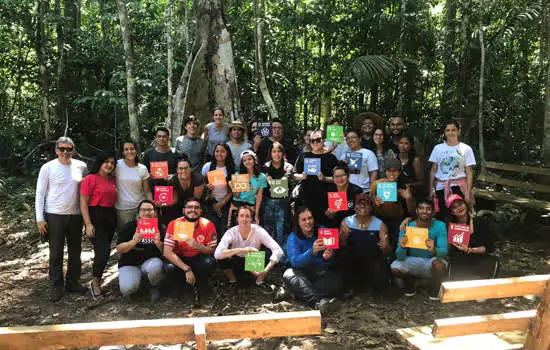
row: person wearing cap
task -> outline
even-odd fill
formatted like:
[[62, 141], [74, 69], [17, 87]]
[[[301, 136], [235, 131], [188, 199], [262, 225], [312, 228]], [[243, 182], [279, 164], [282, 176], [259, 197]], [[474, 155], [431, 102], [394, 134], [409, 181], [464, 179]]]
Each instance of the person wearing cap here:
[[391, 277], [389, 267], [386, 262], [384, 256], [390, 252], [387, 227], [380, 219], [373, 215], [374, 205], [373, 199], [367, 194], [362, 193], [355, 196], [355, 214], [347, 217], [342, 222], [340, 228], [340, 248], [337, 254], [338, 263], [344, 272], [344, 282], [346, 287], [356, 288], [360, 289], [369, 284], [375, 292], [382, 292], [389, 284]]
[[[375, 154], [370, 150], [361, 147], [360, 134], [355, 130], [351, 129], [346, 132], [346, 142], [349, 148], [349, 152], [353, 154], [361, 154], [361, 165], [359, 169], [351, 173], [350, 178], [350, 182], [362, 188], [363, 192], [368, 193], [372, 184], [378, 177], [378, 163]], [[346, 152], [340, 156], [340, 160], [347, 161]]]
[[[395, 248], [397, 244], [398, 229], [399, 225], [404, 218], [415, 213], [415, 199], [409, 186], [406, 185], [400, 176], [401, 172], [401, 164], [399, 160], [395, 159], [388, 159], [386, 163], [386, 177], [375, 181], [371, 187], [370, 193], [375, 205], [375, 212], [376, 216], [383, 220], [388, 227], [391, 246]], [[377, 195], [377, 185], [384, 182], [393, 182], [397, 183], [397, 201], [393, 202], [385, 201]]]
[[358, 186], [350, 182], [350, 171], [347, 164], [343, 161], [339, 161], [333, 169], [333, 173], [332, 175], [334, 183], [327, 184], [327, 192], [346, 192], [348, 210], [337, 210], [328, 208], [328, 199], [327, 197], [326, 205], [323, 209], [326, 217], [321, 223], [324, 226], [332, 228], [339, 228], [342, 221], [346, 217], [354, 214], [355, 206], [355, 199], [358, 194], [363, 193], [363, 190]]
[[397, 248], [395, 252], [396, 258], [392, 263], [390, 267], [396, 283], [400, 288], [403, 294], [408, 297], [413, 296], [416, 292], [415, 281], [420, 278], [429, 279], [431, 286], [429, 292], [429, 296], [430, 300], [439, 300], [438, 296], [441, 283], [447, 276], [447, 267], [448, 263], [445, 259], [448, 253], [447, 232], [446, 226], [444, 222], [433, 219], [434, 205], [433, 201], [426, 199], [418, 200], [416, 207], [416, 219], [408, 224], [408, 226], [418, 228], [428, 229], [428, 238], [424, 241], [425, 248], [416, 248], [408, 247], [409, 238], [406, 230], [399, 233], [399, 239]]
[[191, 165], [191, 170], [198, 173], [205, 161], [206, 157], [206, 141], [200, 138], [199, 131], [200, 121], [193, 115], [189, 115], [184, 122], [184, 135], [180, 136], [176, 139], [175, 147], [176, 151], [182, 154], [185, 154]]
[[499, 262], [498, 257], [491, 255], [495, 249], [495, 243], [497, 236], [498, 224], [490, 215], [476, 216], [471, 208], [465, 200], [460, 196], [456, 194], [452, 194], [446, 201], [446, 206], [449, 210], [449, 223], [464, 225], [470, 226], [470, 239], [468, 245], [451, 243], [449, 247], [450, 273], [451, 279], [456, 280], [465, 280], [494, 278], [498, 272]]
[[235, 184], [233, 184], [231, 180], [229, 183], [233, 191], [233, 198], [229, 213], [229, 219], [230, 227], [236, 226], [236, 218], [237, 208], [244, 205], [250, 206], [254, 213], [253, 219], [255, 224], [260, 224], [260, 211], [263, 195], [263, 189], [268, 187], [266, 176], [260, 170], [256, 155], [252, 150], [245, 150], [240, 154], [241, 162], [239, 171], [234, 174], [249, 174], [249, 190], [245, 192], [239, 192], [234, 188]]
[[241, 121], [237, 120], [230, 125], [229, 131], [229, 140], [227, 143], [231, 151], [235, 165], [235, 169], [240, 169], [241, 160], [240, 156], [243, 151], [248, 150], [252, 150], [252, 145], [245, 141], [246, 129], [245, 125]]

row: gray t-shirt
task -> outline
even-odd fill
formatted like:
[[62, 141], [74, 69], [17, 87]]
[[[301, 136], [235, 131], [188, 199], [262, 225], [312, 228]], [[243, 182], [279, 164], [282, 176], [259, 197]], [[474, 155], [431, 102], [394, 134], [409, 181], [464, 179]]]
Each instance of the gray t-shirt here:
[[228, 126], [224, 124], [220, 130], [217, 130], [214, 123], [210, 123], [207, 127], [208, 127], [208, 144], [207, 146], [208, 154], [212, 156], [215, 148], [216, 144], [221, 143], [225, 143], [228, 139]]
[[241, 162], [240, 155], [243, 151], [252, 149], [252, 146], [247, 142], [243, 142], [242, 144], [238, 145], [232, 144], [229, 140], [227, 143], [231, 151], [235, 166], [235, 168], [238, 172]]
[[206, 142], [199, 137], [195, 138], [192, 138], [186, 135], [184, 135], [177, 138], [176, 141], [175, 148], [177, 152], [187, 155], [189, 161], [194, 172], [200, 172], [202, 166], [204, 162], [206, 145]]

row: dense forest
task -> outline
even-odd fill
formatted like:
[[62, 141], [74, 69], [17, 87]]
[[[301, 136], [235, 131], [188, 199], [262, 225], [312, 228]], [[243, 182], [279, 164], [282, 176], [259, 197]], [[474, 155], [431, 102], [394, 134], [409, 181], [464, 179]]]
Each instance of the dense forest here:
[[212, 107], [219, 105], [225, 108], [228, 117], [246, 120], [267, 119], [277, 116], [285, 121], [287, 133], [297, 136], [305, 129], [324, 125], [329, 118], [336, 117], [349, 125], [353, 117], [362, 111], [373, 111], [385, 117], [401, 113], [427, 143], [436, 143], [441, 135], [439, 124], [445, 118], [456, 118], [462, 122], [464, 139], [478, 151], [480, 135], [484, 138], [485, 158], [489, 160], [536, 163], [544, 159], [543, 150], [550, 155], [550, 137], [545, 138], [545, 126], [550, 129], [550, 97], [545, 96], [546, 85], [550, 87], [550, 2], [541, 0], [368, 0], [283, 0], [191, 0], [84, 0], [2, 0], [0, 4], [0, 146], [0, 177], [35, 170], [46, 154], [53, 151], [51, 140], [65, 133], [74, 138], [82, 157], [91, 157], [100, 149], [114, 148], [124, 138], [140, 139], [142, 147], [149, 143], [155, 126], [167, 124], [178, 135], [181, 131], [181, 118], [193, 112], [206, 124]]

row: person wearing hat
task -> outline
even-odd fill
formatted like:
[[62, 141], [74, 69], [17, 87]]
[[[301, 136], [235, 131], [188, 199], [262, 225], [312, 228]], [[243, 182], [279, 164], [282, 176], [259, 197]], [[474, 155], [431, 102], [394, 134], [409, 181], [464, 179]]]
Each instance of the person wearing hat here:
[[235, 120], [231, 125], [228, 131], [229, 133], [229, 140], [227, 143], [232, 153], [235, 165], [235, 169], [239, 169], [241, 162], [240, 156], [243, 151], [248, 150], [252, 150], [252, 145], [245, 141], [246, 132], [246, 128], [244, 124], [240, 120]]
[[[399, 225], [404, 218], [415, 213], [415, 199], [409, 186], [405, 184], [401, 176], [401, 162], [396, 159], [388, 159], [386, 162], [386, 177], [378, 180], [373, 183], [370, 190], [370, 194], [375, 204], [375, 212], [377, 217], [381, 218], [388, 227], [390, 242], [394, 249], [397, 245], [397, 238]], [[393, 182], [397, 183], [397, 202], [385, 201], [377, 195], [377, 185], [384, 182]]]
[[362, 288], [368, 284], [377, 292], [383, 291], [389, 284], [391, 278], [389, 267], [385, 260], [384, 256], [390, 252], [387, 227], [379, 218], [373, 215], [374, 207], [374, 202], [368, 194], [362, 193], [355, 196], [355, 214], [347, 217], [342, 222], [340, 228], [340, 248], [337, 254], [338, 263], [344, 272], [344, 280], [345, 286], [353, 288]]
[[195, 116], [191, 115], [186, 118], [184, 122], [184, 128], [185, 130], [184, 135], [178, 137], [176, 140], [175, 148], [177, 152], [186, 155], [191, 165], [191, 170], [198, 173], [205, 162], [206, 154], [206, 147], [207, 143], [202, 139], [200, 138], [199, 131], [200, 122]]
[[373, 135], [376, 128], [380, 128], [383, 124], [382, 119], [379, 115], [373, 112], [364, 112], [355, 117], [353, 121], [353, 128], [359, 132], [361, 136], [361, 147], [368, 149], [374, 152], [376, 148]]
[[267, 179], [265, 174], [261, 173], [256, 154], [250, 150], [245, 150], [240, 154], [241, 162], [239, 171], [234, 174], [248, 174], [250, 183], [249, 184], [249, 190], [245, 192], [240, 192], [234, 187], [235, 185], [230, 180], [229, 184], [233, 190], [233, 197], [229, 213], [229, 226], [232, 227], [236, 224], [236, 215], [238, 207], [245, 205], [250, 206], [255, 216], [252, 218], [256, 224], [260, 224], [260, 211], [263, 195], [263, 189], [268, 187]]

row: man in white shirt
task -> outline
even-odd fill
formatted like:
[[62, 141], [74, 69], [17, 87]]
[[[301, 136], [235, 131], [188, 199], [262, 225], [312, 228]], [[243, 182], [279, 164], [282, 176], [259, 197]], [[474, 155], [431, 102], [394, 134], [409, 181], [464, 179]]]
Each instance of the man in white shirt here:
[[[56, 152], [57, 158], [43, 165], [40, 170], [37, 182], [35, 205], [36, 209], [36, 217], [39, 233], [47, 238], [49, 245], [49, 275], [52, 285], [51, 300], [55, 302], [60, 300], [64, 295], [65, 289], [70, 292], [83, 293], [88, 289], [79, 284], [81, 269], [81, 257], [82, 219], [79, 204], [79, 194], [80, 184], [87, 170], [86, 163], [72, 158], [74, 152], [74, 143], [69, 137], [60, 137], [56, 143]], [[63, 257], [65, 240], [67, 241], [68, 253], [68, 264], [65, 279], [63, 277]]]

